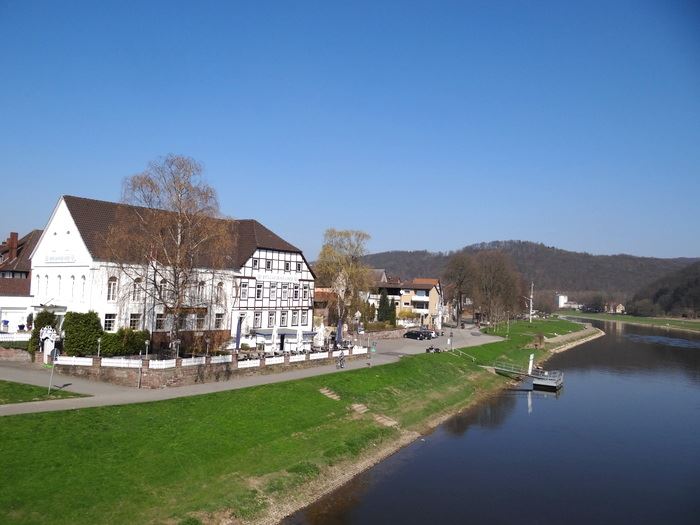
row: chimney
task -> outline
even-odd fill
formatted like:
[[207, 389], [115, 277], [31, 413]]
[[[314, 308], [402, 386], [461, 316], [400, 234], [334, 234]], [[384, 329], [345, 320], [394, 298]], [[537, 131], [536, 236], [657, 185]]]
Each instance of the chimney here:
[[12, 260], [17, 257], [18, 241], [18, 232], [11, 232], [9, 238], [7, 242], [9, 250], [9, 260]]

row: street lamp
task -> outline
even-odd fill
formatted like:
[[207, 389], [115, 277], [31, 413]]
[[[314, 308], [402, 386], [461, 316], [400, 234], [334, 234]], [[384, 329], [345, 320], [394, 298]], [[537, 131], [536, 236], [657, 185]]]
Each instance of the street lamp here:
[[97, 357], [100, 357], [101, 347], [101, 337], [98, 337], [97, 340], [98, 348]]

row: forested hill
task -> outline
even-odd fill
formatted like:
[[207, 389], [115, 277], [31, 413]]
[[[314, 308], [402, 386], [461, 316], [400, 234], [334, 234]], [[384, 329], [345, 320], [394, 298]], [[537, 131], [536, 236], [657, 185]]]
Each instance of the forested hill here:
[[630, 308], [632, 312], [641, 315], [659, 315], [663, 314], [674, 315], [687, 315], [693, 317], [700, 315], [700, 261], [662, 278], [642, 289], [635, 295], [633, 303]]
[[[468, 246], [459, 251], [473, 253], [487, 249], [499, 249], [508, 254], [528, 282], [533, 281], [539, 290], [557, 290], [567, 293], [582, 291], [620, 292], [631, 295], [666, 275], [681, 269], [700, 259], [696, 258], [684, 258], [666, 259], [625, 255], [594, 255], [563, 250], [527, 241], [496, 241]], [[389, 251], [365, 256], [365, 262], [371, 267], [385, 269], [388, 274], [404, 278], [425, 277], [441, 277], [448, 259], [453, 253], [435, 253], [424, 251]]]

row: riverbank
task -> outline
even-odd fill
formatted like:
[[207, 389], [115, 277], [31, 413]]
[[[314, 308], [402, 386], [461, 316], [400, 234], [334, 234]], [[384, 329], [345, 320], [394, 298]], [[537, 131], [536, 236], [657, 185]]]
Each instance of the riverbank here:
[[271, 523], [311, 502], [402, 447], [457, 412], [504, 387], [506, 379], [484, 372], [478, 364], [506, 359], [523, 366], [533, 350], [540, 361], [552, 351], [526, 348], [536, 333], [551, 337], [582, 329], [581, 325], [566, 321], [554, 320], [512, 324], [509, 339], [459, 352], [408, 356], [393, 364], [244, 389], [145, 404], [106, 407], [5, 417], [0, 429], [4, 450], [0, 463], [7, 489], [0, 494], [0, 521], [11, 523], [131, 523], [136, 515], [145, 523], [175, 523], [187, 519], [210, 523]]
[[671, 318], [639, 317], [620, 314], [588, 313], [569, 310], [563, 310], [558, 312], [559, 316], [575, 319], [595, 320], [616, 322], [640, 326], [649, 326], [662, 328], [681, 332], [692, 333], [700, 333], [700, 320], [690, 320]]

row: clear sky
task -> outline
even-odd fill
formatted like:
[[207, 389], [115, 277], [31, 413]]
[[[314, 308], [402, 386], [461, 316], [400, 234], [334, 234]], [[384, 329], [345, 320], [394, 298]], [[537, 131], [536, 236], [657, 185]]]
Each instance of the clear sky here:
[[432, 1], [126, 2], [0, 1], [0, 236], [42, 227], [61, 193], [118, 201], [123, 177], [142, 171], [149, 161], [171, 152], [192, 156], [204, 164], [208, 182], [218, 190], [223, 213], [240, 218], [255, 218], [315, 258], [327, 227], [362, 229], [373, 235], [369, 250], [412, 249], [449, 250], [480, 241], [522, 239], [579, 251], [660, 256], [700, 256], [700, 3], [689, 1]]

